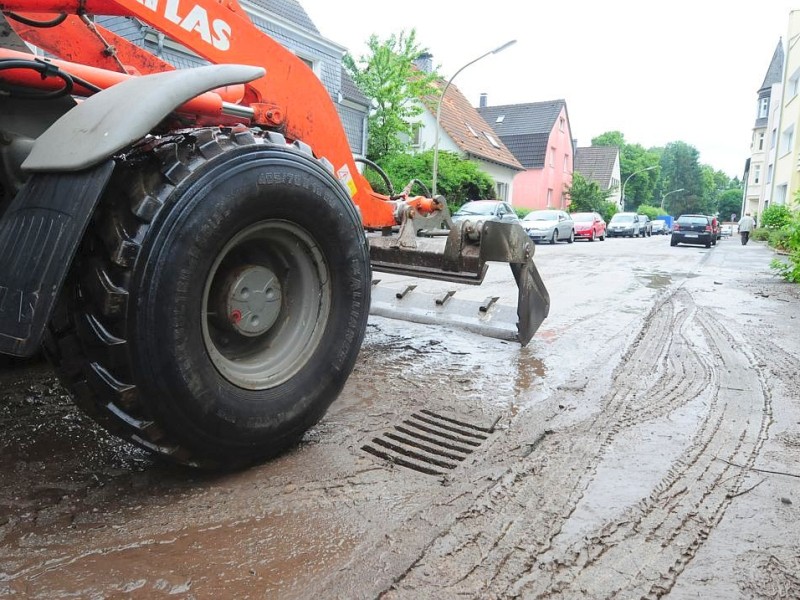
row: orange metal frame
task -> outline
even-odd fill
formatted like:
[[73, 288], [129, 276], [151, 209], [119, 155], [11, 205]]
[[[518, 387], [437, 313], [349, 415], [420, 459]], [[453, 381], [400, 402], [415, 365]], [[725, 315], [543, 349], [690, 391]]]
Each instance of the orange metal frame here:
[[[101, 87], [106, 87], [131, 74], [146, 74], [173, 69], [170, 65], [113, 33], [83, 20], [83, 14], [132, 16], [150, 25], [214, 64], [236, 63], [264, 67], [267, 75], [246, 85], [240, 102], [255, 110], [254, 124], [279, 129], [290, 139], [303, 141], [332, 162], [338, 176], [348, 188], [361, 213], [363, 225], [369, 229], [396, 225], [395, 213], [396, 203], [375, 192], [357, 169], [337, 111], [328, 93], [316, 75], [297, 57], [255, 27], [236, 0], [1, 0], [0, 5], [4, 12], [15, 12], [32, 19], [49, 20], [61, 13], [70, 15], [62, 24], [48, 28], [28, 27], [10, 18], [8, 22], [23, 39], [72, 63], [61, 63], [66, 71], [81, 76]], [[222, 98], [211, 93], [193, 109], [212, 118]], [[422, 212], [435, 210], [435, 201], [418, 197], [406, 201]]]

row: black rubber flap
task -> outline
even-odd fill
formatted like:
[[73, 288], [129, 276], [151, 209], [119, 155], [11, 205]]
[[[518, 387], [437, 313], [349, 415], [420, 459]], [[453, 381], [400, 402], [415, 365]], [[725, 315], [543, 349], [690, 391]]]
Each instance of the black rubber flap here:
[[107, 184], [114, 167], [114, 161], [108, 161], [91, 169], [72, 173], [43, 173], [32, 175], [0, 221], [0, 353], [23, 357], [31, 356], [35, 353], [76, 250], [97, 203]]

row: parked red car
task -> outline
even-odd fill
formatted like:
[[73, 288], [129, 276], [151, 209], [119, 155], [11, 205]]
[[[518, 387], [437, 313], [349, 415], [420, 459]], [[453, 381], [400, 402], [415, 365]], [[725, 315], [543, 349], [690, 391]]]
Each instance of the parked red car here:
[[606, 234], [606, 223], [598, 213], [594, 212], [586, 212], [582, 213], [575, 213], [571, 214], [574, 223], [575, 239], [587, 239], [588, 241], [605, 240]]

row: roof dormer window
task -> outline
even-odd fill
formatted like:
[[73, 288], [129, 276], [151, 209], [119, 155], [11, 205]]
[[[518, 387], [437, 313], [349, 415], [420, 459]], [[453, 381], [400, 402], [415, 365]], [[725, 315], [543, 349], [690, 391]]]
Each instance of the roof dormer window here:
[[471, 126], [467, 123], [465, 123], [465, 125], [469, 131], [473, 136], [473, 137], [477, 138], [479, 137], [478, 133], [474, 130], [472, 126]]
[[486, 132], [484, 132], [483, 131], [484, 135], [494, 148], [500, 149], [500, 146], [493, 136]]
[[503, 113], [496, 118], [496, 123], [503, 123], [505, 116]]

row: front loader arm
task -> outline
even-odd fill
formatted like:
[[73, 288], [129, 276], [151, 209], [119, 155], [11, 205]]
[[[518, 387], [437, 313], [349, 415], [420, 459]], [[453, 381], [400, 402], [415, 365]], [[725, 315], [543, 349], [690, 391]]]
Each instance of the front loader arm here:
[[[289, 138], [303, 141], [332, 163], [339, 179], [344, 183], [360, 210], [363, 224], [368, 228], [380, 228], [396, 225], [395, 204], [375, 193], [356, 167], [346, 136], [334, 104], [319, 78], [295, 55], [256, 28], [236, 0], [143, 0], [1, 0], [0, 9], [30, 15], [36, 13], [84, 13], [132, 16], [145, 22], [214, 64], [244, 64], [266, 68], [265, 76], [249, 84], [255, 98], [250, 106], [256, 110], [256, 123], [277, 128]], [[80, 44], [85, 37], [73, 40], [74, 34], [63, 35], [58, 26], [51, 29], [53, 33], [39, 35], [60, 36], [62, 46]], [[130, 64], [142, 72], [151, 72], [146, 64]]]

